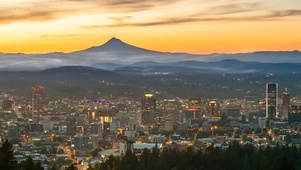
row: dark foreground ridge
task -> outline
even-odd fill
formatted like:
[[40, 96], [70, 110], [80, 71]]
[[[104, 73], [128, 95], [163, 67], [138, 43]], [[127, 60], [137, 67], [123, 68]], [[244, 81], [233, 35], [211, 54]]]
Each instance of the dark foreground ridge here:
[[[196, 150], [191, 147], [184, 151], [179, 151], [167, 149], [160, 150], [154, 147], [152, 150], [144, 149], [141, 155], [137, 156], [129, 150], [125, 154], [122, 158], [110, 156], [106, 161], [89, 168], [89, 170], [109, 170], [113, 169], [118, 170], [152, 170], [156, 169], [165, 170], [182, 170], [186, 169], [201, 170], [249, 170], [253, 169], [264, 170], [293, 170], [301, 168], [301, 149], [291, 145], [291, 147], [277, 144], [274, 148], [269, 147], [263, 148], [256, 148], [252, 145], [241, 145], [237, 142], [234, 142], [226, 149], [215, 148], [211, 146], [203, 151], [198, 149]], [[18, 164], [13, 155], [12, 146], [6, 139], [0, 149], [0, 167], [5, 169], [14, 170], [42, 170], [41, 162], [34, 163], [32, 158], [30, 156], [24, 161]], [[66, 169], [76, 169], [72, 164]], [[56, 169], [53, 166], [52, 169]]]

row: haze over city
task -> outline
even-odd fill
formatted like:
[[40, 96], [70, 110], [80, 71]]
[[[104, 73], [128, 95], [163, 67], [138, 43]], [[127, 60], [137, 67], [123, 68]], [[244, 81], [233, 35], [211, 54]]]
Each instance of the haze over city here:
[[301, 0], [119, 0], [0, 0], [0, 169], [11, 170], [214, 170], [233, 170], [292, 170], [301, 169]]

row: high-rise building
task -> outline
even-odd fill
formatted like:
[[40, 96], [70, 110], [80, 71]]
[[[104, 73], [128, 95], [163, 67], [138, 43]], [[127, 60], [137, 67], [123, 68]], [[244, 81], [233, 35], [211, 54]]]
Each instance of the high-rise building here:
[[282, 100], [281, 111], [281, 115], [285, 117], [287, 117], [289, 109], [290, 101], [290, 95], [288, 91], [288, 88], [285, 88], [285, 90], [282, 94]]
[[252, 113], [256, 113], [260, 112], [260, 108], [259, 101], [257, 96], [245, 96], [244, 109], [244, 114], [246, 117], [246, 119], [247, 123], [250, 119], [248, 118], [250, 118], [249, 114]]
[[151, 94], [145, 94], [145, 95], [142, 99], [142, 110], [145, 111], [151, 111], [156, 112], [156, 101], [155, 97]]
[[77, 150], [87, 150], [94, 149], [98, 147], [98, 143], [99, 139], [98, 140], [98, 135], [75, 135], [74, 138], [74, 149]]
[[11, 110], [13, 107], [13, 101], [8, 99], [8, 98], [5, 100], [3, 100], [2, 105], [2, 110]]
[[88, 144], [89, 140], [89, 136], [87, 135], [75, 135], [74, 138], [74, 149], [79, 150], [85, 150], [89, 148]]
[[75, 135], [77, 131], [77, 123], [78, 125], [77, 120], [77, 114], [73, 113], [67, 116], [67, 122], [66, 120], [67, 124], [67, 129], [66, 131], [68, 135]]
[[90, 134], [97, 135], [100, 137], [101, 133], [101, 127], [102, 125], [98, 122], [93, 122], [95, 123], [90, 123], [89, 130]]
[[268, 121], [277, 117], [278, 111], [278, 84], [276, 83], [267, 83], [266, 86], [266, 115], [267, 121]]
[[226, 108], [226, 116], [238, 117], [241, 116], [241, 105], [229, 104], [231, 105], [227, 105]]
[[178, 121], [179, 119], [179, 104], [177, 100], [173, 99], [164, 99], [163, 104], [163, 112], [165, 119], [165, 120]]
[[210, 117], [213, 116], [220, 116], [219, 111], [219, 103], [216, 101], [213, 100], [209, 102], [208, 110], [209, 108], [208, 113], [208, 115], [206, 115]]
[[188, 101], [188, 105], [189, 105], [187, 110], [186, 111], [185, 116], [186, 118], [190, 118], [195, 119], [200, 117], [201, 101], [201, 99], [199, 98], [189, 98]]
[[32, 87], [32, 119], [33, 123], [38, 123], [40, 121], [42, 112], [43, 104], [43, 95], [44, 87], [40, 86], [36, 87]]
[[145, 94], [145, 95], [142, 99], [141, 103], [142, 105], [141, 104], [142, 114], [142, 119], [143, 123], [154, 123], [156, 110], [156, 101], [155, 97], [151, 94]]
[[38, 123], [30, 123], [32, 124], [28, 124], [26, 127], [26, 131], [29, 132], [44, 132], [43, 125]]
[[99, 110], [98, 109], [97, 114], [99, 117], [99, 122], [101, 123], [103, 131], [104, 130], [109, 130], [109, 124], [111, 121], [112, 123], [115, 116], [115, 113], [111, 110]]
[[188, 99], [189, 109], [195, 109], [200, 110], [201, 106], [201, 99], [199, 98], [190, 98]]
[[289, 106], [288, 115], [288, 119], [289, 123], [293, 123], [296, 122], [300, 123], [301, 121], [301, 105], [291, 105]]
[[8, 127], [8, 136], [6, 136], [10, 139], [14, 139], [19, 137], [19, 128], [17, 124], [9, 124]]

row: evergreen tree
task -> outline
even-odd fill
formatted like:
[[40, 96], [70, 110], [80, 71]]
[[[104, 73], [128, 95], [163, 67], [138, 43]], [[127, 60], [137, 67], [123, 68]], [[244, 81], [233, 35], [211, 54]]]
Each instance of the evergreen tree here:
[[256, 149], [253, 145], [240, 145], [235, 142], [230, 145], [228, 149], [215, 148], [211, 146], [207, 148], [205, 152], [201, 150], [197, 151], [191, 148], [183, 151], [164, 149], [161, 151], [155, 147], [151, 151], [145, 148], [138, 160], [135, 154], [128, 150], [123, 157], [119, 159], [110, 156], [108, 160], [100, 164], [100, 168], [93, 168], [99, 170], [151, 170], [157, 169], [160, 170], [167, 170], [171, 169], [176, 170], [197, 170], [195, 169], [204, 170], [208, 169], [213, 170], [241, 170], [270, 169], [276, 170], [285, 169], [292, 170], [301, 168], [300, 160], [301, 158], [301, 149], [294, 147], [284, 146], [280, 144], [276, 145], [276, 147], [269, 147]]
[[33, 164], [33, 160], [30, 155], [26, 160], [26, 161], [21, 162], [20, 166], [25, 170], [35, 170], [36, 169], [34, 163]]
[[135, 154], [130, 151], [132, 150], [127, 150], [126, 154], [125, 155], [122, 159], [120, 164], [121, 166], [119, 167], [123, 170], [136, 170], [138, 168], [139, 164], [139, 162]]
[[114, 156], [112, 155], [110, 155], [108, 160], [106, 161], [108, 165], [108, 168], [111, 170], [112, 170], [117, 167], [114, 167], [116, 161]]
[[36, 170], [44, 170], [44, 169], [41, 164], [41, 161], [38, 161], [35, 167], [36, 167]]
[[14, 157], [13, 148], [11, 144], [11, 142], [10, 144], [6, 138], [3, 143], [1, 148], [0, 149], [0, 165], [1, 169], [9, 170], [13, 170], [17, 169], [18, 166], [16, 161]]
[[285, 154], [281, 154], [281, 156], [277, 159], [276, 163], [277, 162], [275, 165], [275, 168], [273, 169], [278, 170], [295, 170], [295, 168], [292, 163], [292, 161], [288, 159], [288, 158]]
[[148, 161], [150, 157], [150, 153], [149, 149], [144, 148], [140, 157], [140, 163], [139, 168], [140, 170], [147, 169], [148, 167]]

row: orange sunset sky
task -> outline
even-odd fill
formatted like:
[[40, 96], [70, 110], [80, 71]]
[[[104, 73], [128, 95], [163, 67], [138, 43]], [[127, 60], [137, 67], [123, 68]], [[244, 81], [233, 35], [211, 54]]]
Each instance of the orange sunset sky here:
[[301, 50], [301, 0], [0, 0], [0, 52], [9, 53], [32, 53], [65, 52], [76, 51], [103, 44], [112, 37], [116, 37], [127, 43], [144, 48], [160, 51], [183, 52], [203, 54], [214, 53], [230, 53], [260, 51], [280, 51]]

